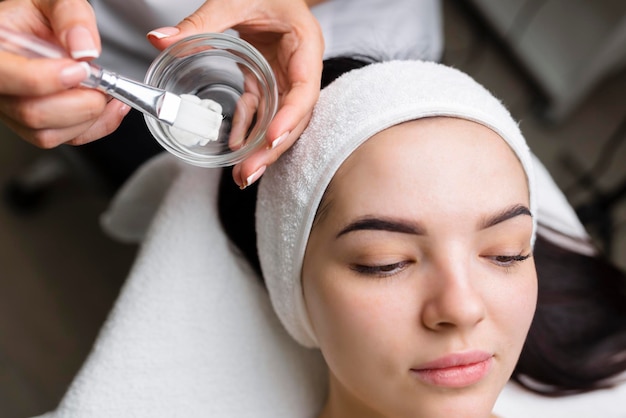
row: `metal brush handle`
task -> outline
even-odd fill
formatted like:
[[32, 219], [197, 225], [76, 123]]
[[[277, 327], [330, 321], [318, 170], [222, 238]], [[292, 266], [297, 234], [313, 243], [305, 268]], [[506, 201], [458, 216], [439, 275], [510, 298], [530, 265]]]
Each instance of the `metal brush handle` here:
[[[95, 64], [87, 62], [80, 62], [88, 69], [89, 77], [81, 82], [82, 86], [99, 90], [144, 113], [150, 114], [156, 117], [155, 109], [160, 109], [165, 91], [121, 76], [113, 72], [106, 70]], [[0, 49], [12, 53], [30, 58], [50, 58], [54, 59], [65, 58], [71, 58], [63, 48], [28, 34], [19, 33], [0, 25]], [[165, 121], [171, 123], [172, 115], [165, 117]]]

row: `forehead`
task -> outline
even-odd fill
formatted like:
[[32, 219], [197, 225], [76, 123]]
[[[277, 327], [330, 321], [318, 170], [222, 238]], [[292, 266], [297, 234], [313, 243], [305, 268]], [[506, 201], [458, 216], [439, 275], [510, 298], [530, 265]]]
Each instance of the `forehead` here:
[[[403, 123], [387, 129], [375, 135], [359, 147], [342, 165], [336, 173], [320, 206], [320, 212], [325, 212], [330, 208], [329, 204], [359, 207], [364, 210], [371, 208], [404, 209], [418, 203], [421, 208], [446, 204], [452, 207], [481, 206], [485, 208], [510, 203], [528, 204], [528, 188], [525, 174], [521, 164], [506, 142], [495, 132], [483, 125], [466, 120], [448, 117], [432, 117]], [[408, 198], [419, 198], [419, 202], [412, 201]]]

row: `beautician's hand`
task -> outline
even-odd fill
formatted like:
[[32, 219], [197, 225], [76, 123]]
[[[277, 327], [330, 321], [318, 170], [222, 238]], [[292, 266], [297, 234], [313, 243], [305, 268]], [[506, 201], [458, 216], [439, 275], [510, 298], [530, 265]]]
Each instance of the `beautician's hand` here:
[[267, 149], [262, 149], [234, 167], [233, 176], [236, 183], [243, 188], [257, 180], [263, 173], [266, 167], [272, 163], [295, 142], [306, 126], [310, 118], [312, 109], [319, 95], [320, 81], [322, 68], [323, 38], [318, 23], [308, 8], [321, 0], [207, 0], [198, 10], [174, 27], [159, 28], [149, 33], [148, 38], [157, 48], [162, 49], [184, 37], [203, 32], [220, 32], [232, 28], [238, 31], [241, 38], [246, 40], [256, 47], [265, 57], [273, 68], [279, 87], [280, 102], [278, 111], [266, 133]]
[[[41, 148], [51, 148], [64, 143], [78, 145], [103, 137], [116, 129], [131, 108], [115, 100], [108, 101], [106, 95], [91, 89], [75, 88], [87, 75], [85, 69], [72, 59], [29, 59], [0, 50], [0, 120], [24, 139]], [[0, 0], [0, 23], [15, 31], [34, 35], [62, 46], [77, 60], [87, 60], [95, 58], [100, 52], [100, 40], [93, 11], [87, 0]]]

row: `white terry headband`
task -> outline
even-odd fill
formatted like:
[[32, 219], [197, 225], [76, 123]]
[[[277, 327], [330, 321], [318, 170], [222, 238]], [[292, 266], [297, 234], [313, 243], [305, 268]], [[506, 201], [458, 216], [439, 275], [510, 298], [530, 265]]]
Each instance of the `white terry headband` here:
[[[305, 347], [317, 347], [317, 341], [306, 310], [301, 283], [301, 270], [308, 238], [317, 209], [327, 187], [338, 168], [358, 146], [380, 131], [406, 121], [433, 116], [450, 116], [477, 122], [489, 127], [505, 140], [518, 157], [526, 173], [530, 192], [530, 209], [532, 214], [536, 214], [536, 207], [531, 154], [517, 124], [500, 101], [466, 74], [441, 64], [419, 61], [391, 61], [370, 65], [344, 74], [322, 91], [309, 125], [297, 143], [265, 172], [259, 187], [256, 217], [257, 243], [262, 270], [272, 303], [279, 318], [291, 336]], [[533, 243], [536, 229], [536, 216], [533, 216]]]

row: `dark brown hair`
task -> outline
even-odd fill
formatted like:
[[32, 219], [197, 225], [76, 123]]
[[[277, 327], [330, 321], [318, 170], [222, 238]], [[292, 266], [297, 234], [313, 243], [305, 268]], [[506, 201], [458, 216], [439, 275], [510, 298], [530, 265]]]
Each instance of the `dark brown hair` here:
[[534, 255], [538, 279], [538, 298], [537, 309], [521, 355], [513, 376], [514, 380], [531, 390], [548, 395], [557, 396], [583, 392], [611, 386], [610, 378], [626, 369], [626, 278], [624, 273], [601, 255], [589, 256], [566, 250], [544, 239], [539, 234], [534, 250]]

